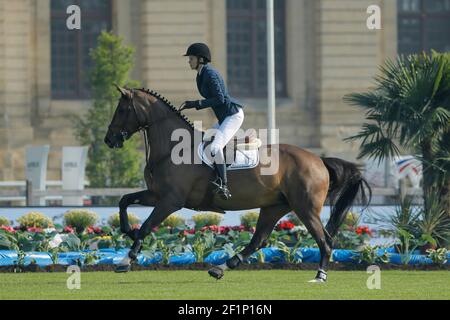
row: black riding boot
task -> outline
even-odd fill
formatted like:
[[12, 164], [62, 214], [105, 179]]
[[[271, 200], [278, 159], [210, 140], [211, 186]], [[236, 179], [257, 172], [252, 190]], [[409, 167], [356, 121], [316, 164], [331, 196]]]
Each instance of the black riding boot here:
[[224, 163], [214, 163], [215, 170], [218, 176], [216, 180], [212, 182], [216, 187], [215, 192], [221, 195], [222, 199], [227, 200], [231, 198], [231, 194], [227, 186], [227, 184], [226, 163], [222, 162]]

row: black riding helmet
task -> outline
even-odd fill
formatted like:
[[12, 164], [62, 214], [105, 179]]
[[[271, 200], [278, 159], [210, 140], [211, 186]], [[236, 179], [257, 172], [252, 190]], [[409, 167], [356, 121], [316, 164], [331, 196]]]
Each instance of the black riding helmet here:
[[188, 47], [186, 54], [183, 56], [190, 56], [190, 55], [199, 57], [203, 57], [206, 61], [207, 62], [211, 62], [211, 55], [209, 47], [206, 44], [202, 43], [194, 43]]

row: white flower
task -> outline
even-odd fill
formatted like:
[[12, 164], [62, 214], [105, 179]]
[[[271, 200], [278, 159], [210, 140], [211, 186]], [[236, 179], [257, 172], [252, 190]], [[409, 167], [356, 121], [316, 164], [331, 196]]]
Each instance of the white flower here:
[[58, 234], [57, 233], [51, 241], [49, 241], [49, 247], [52, 248], [52, 249], [57, 247], [64, 241], [65, 235]]
[[47, 229], [43, 229], [43, 232], [47, 234], [49, 234], [57, 230], [54, 228], [45, 228]]
[[291, 229], [291, 232], [299, 232], [306, 233], [308, 232], [305, 226], [302, 225], [298, 225]]

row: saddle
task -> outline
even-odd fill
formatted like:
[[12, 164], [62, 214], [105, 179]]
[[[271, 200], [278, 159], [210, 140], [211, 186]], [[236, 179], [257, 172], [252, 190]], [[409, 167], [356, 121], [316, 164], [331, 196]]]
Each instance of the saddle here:
[[261, 140], [257, 138], [257, 135], [255, 130], [251, 130], [250, 133], [246, 133], [245, 137], [240, 137], [242, 138], [235, 137], [233, 140], [235, 152], [238, 148], [239, 149], [243, 150], [258, 149], [262, 144]]
[[[256, 167], [259, 162], [259, 149], [263, 142], [257, 138], [256, 130], [252, 130], [243, 137], [235, 137], [227, 144], [223, 150], [226, 164], [228, 170], [243, 169], [248, 169]], [[205, 135], [204, 142], [200, 144], [198, 153], [203, 162], [212, 168], [213, 168], [213, 158], [212, 158], [208, 148], [213, 140], [211, 137]]]

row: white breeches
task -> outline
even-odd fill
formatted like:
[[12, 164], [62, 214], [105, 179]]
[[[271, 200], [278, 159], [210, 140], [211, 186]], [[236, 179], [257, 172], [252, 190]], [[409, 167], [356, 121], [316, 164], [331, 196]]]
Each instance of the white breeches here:
[[244, 113], [241, 107], [239, 112], [233, 115], [226, 117], [222, 123], [222, 124], [217, 123], [213, 125], [212, 129], [216, 129], [215, 137], [210, 147], [211, 149], [211, 154], [214, 156], [220, 153], [222, 157], [219, 159], [223, 159], [223, 149], [227, 144], [234, 136], [241, 126], [244, 120]]

